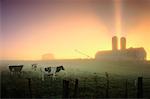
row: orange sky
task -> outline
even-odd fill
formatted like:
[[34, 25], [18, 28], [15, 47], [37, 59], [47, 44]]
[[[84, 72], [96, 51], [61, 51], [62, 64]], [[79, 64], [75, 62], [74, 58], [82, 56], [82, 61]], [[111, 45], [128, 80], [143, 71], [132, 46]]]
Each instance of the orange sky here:
[[[13, 49], [8, 49], [6, 56], [12, 56], [12, 58], [17, 59], [40, 59], [42, 54], [47, 53], [52, 53], [56, 56], [55, 57], [60, 59], [63, 58], [86, 58], [86, 57], [79, 54], [73, 50], [78, 49], [84, 52], [93, 57], [96, 52], [100, 49], [110, 49], [111, 47], [111, 37], [109, 33], [108, 32], [106, 27], [102, 25], [103, 23], [96, 17], [98, 16], [91, 15], [87, 14], [75, 15], [70, 16], [65, 19], [66, 16], [60, 17], [59, 20], [53, 20], [54, 22], [47, 21], [32, 27], [28, 27], [30, 31], [33, 27], [32, 34], [31, 36], [29, 33], [29, 36], [24, 38], [21, 37], [19, 40], [19, 38], [13, 42], [10, 42], [13, 44], [8, 46]], [[29, 32], [27, 31], [21, 30], [20, 32]], [[34, 28], [39, 27], [41, 28], [36, 29]], [[106, 45], [106, 41], [107, 39], [107, 43]], [[21, 50], [17, 49], [20, 48]], [[53, 34], [50, 33], [55, 33]]]
[[[122, 36], [126, 36], [127, 40], [127, 47], [144, 47], [147, 52], [147, 57], [150, 61], [150, 44], [148, 44], [150, 35], [150, 18], [149, 20], [150, 15], [143, 11], [141, 16], [137, 19], [136, 24], [132, 25], [129, 20], [129, 27], [125, 27], [124, 23], [118, 23], [125, 20], [120, 17], [126, 17], [123, 15], [118, 16], [123, 13], [120, 11], [122, 10], [114, 11], [115, 9], [119, 9], [122, 7], [110, 7], [109, 9], [105, 3], [102, 5], [105, 5], [108, 11], [104, 13], [99, 6], [95, 7], [95, 6], [89, 7], [89, 4], [81, 4], [77, 7], [72, 7], [68, 5], [66, 7], [61, 5], [52, 7], [51, 9], [45, 4], [38, 6], [38, 10], [36, 6], [29, 10], [25, 5], [25, 8], [20, 9], [12, 4], [7, 4], [10, 6], [5, 5], [3, 15], [3, 24], [2, 28], [4, 34], [2, 35], [3, 39], [2, 38], [3, 46], [2, 50], [3, 54], [1, 59], [25, 60], [34, 60], [41, 59], [42, 54], [49, 53], [53, 53], [56, 59], [65, 59], [84, 58], [88, 58], [85, 56], [75, 52], [74, 50], [77, 49], [81, 51], [94, 58], [95, 52], [102, 50], [111, 50], [111, 37], [117, 34], [117, 35]], [[122, 26], [115, 24], [123, 24]], [[118, 15], [116, 19], [116, 12]], [[122, 33], [115, 33], [119, 31]], [[111, 16], [109, 15], [114, 12]], [[118, 31], [116, 27], [117, 27], [118, 25]], [[116, 22], [118, 18], [118, 22]]]

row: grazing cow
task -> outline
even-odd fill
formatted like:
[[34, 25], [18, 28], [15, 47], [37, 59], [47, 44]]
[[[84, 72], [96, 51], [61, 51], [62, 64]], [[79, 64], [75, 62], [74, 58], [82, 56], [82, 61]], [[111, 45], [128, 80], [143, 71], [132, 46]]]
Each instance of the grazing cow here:
[[32, 70], [35, 71], [37, 70], [37, 64], [32, 64]]
[[23, 67], [23, 65], [9, 65], [9, 69], [11, 74], [20, 74]]
[[61, 70], [65, 70], [63, 66], [60, 66], [56, 67], [48, 67], [41, 69], [40, 68], [42, 75], [42, 79], [44, 82], [44, 76], [45, 74], [49, 76], [51, 76], [52, 74], [53, 78], [54, 78], [56, 74], [57, 73], [61, 71]]

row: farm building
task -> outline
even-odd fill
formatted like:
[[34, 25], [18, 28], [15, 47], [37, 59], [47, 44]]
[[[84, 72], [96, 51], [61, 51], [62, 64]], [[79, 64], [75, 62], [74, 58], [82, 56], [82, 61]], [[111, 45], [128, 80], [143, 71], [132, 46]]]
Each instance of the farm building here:
[[143, 47], [135, 48], [128, 48], [127, 50], [126, 45], [126, 39], [127, 38], [123, 37], [119, 40], [121, 41], [120, 43], [120, 47], [121, 47], [119, 51], [118, 46], [118, 40], [116, 36], [112, 38], [112, 50], [98, 51], [95, 56], [95, 59], [104, 60], [109, 60], [111, 61], [118, 60], [122, 61], [120, 60], [124, 61], [131, 60], [136, 60], [134, 61], [139, 60], [141, 61], [146, 60], [146, 52], [144, 48]]

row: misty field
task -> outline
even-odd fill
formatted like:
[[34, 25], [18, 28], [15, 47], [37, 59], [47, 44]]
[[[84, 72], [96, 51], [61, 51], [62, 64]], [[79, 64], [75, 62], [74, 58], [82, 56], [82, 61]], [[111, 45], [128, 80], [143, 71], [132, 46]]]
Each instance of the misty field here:
[[[135, 62], [131, 61], [118, 62], [113, 62], [109, 61], [109, 62], [104, 61], [92, 60], [54, 60], [52, 61], [2, 61], [1, 68], [1, 97], [6, 98], [27, 98], [31, 97], [36, 98], [61, 98], [63, 93], [63, 80], [65, 80], [69, 81], [69, 97], [74, 98], [75, 86], [75, 80], [78, 79], [78, 87], [76, 95], [76, 97], [83, 98], [103, 98], [107, 97], [118, 98], [128, 97], [133, 98], [137, 97], [137, 87], [136, 82], [138, 77], [143, 77], [143, 83], [144, 95], [145, 99], [150, 97], [149, 92], [150, 94], [150, 63], [148, 62]], [[52, 79], [52, 77], [46, 77], [45, 75], [45, 80], [43, 81], [41, 80], [40, 75], [38, 71], [32, 71], [31, 68], [31, 64], [35, 64], [34, 63], [40, 64], [42, 66], [56, 66], [63, 65], [66, 71], [62, 71], [57, 74], [55, 79]], [[8, 64], [23, 64], [24, 66], [20, 75], [10, 75], [8, 67]], [[108, 73], [109, 79], [109, 89], [107, 86], [107, 77], [106, 72]], [[30, 85], [30, 89], [29, 86], [29, 77], [31, 80]]]

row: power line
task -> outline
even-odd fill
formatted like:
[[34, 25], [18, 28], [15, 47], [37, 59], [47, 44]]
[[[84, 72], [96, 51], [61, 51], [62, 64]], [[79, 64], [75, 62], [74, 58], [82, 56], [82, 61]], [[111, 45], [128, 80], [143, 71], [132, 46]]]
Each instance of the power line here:
[[90, 56], [76, 49], [74, 51], [85, 56], [89, 58], [92, 58]]

